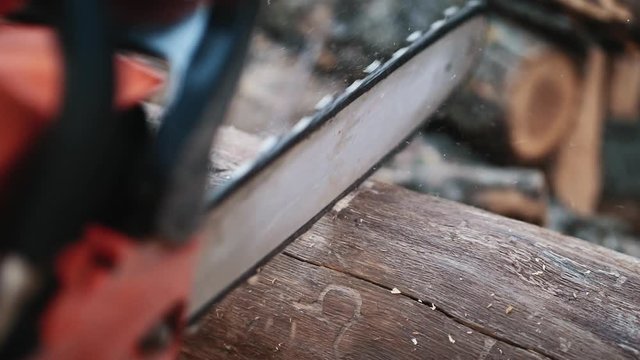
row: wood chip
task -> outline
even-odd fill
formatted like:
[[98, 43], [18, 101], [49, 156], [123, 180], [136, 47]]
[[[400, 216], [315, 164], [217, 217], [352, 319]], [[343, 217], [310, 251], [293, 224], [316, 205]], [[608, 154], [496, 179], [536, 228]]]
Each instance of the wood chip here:
[[470, 335], [471, 334], [474, 332], [470, 330], [466, 332], [466, 333]]
[[574, 298], [577, 298], [577, 296], [576, 292], [573, 292], [572, 294]]
[[393, 294], [401, 294], [401, 291], [399, 289], [395, 288], [393, 288], [390, 292]]
[[259, 284], [259, 276], [257, 275], [253, 275], [255, 276], [251, 276], [247, 281], [248, 284], [252, 286], [255, 286]]
[[505, 313], [508, 315], [512, 312], [514, 308], [512, 308], [514, 307], [510, 305], [505, 309]]
[[543, 271], [546, 271], [546, 266], [544, 263], [542, 266]]
[[436, 310], [436, 305], [433, 303], [432, 302], [431, 309], [432, 310]]
[[489, 303], [486, 307], [488, 309], [492, 307], [493, 305], [493, 303]]
[[422, 304], [424, 302], [422, 300], [418, 299], [417, 301]]
[[413, 344], [413, 345], [417, 345], [418, 343], [417, 339], [416, 338], [412, 338], [411, 340]]
[[537, 271], [533, 273], [530, 275], [537, 276], [542, 275], [543, 273], [543, 271]]
[[456, 342], [454, 338], [453, 340], [453, 338], [449, 333], [448, 338], [450, 343], [454, 344]]

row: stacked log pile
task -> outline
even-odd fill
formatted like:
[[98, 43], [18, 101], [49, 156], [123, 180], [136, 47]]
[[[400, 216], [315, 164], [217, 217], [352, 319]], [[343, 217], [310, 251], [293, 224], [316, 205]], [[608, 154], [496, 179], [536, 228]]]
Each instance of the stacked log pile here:
[[[436, 118], [432, 119], [423, 136], [379, 175], [384, 180], [470, 204], [507, 216], [548, 227], [638, 255], [636, 238], [640, 237], [640, 132], [640, 44], [636, 38], [640, 8], [636, 3], [622, 0], [567, 0], [521, 1], [491, 0], [491, 17], [482, 56], [475, 69]], [[465, 5], [463, 0], [415, 1], [411, 0], [331, 1], [307, 1], [273, 0], [261, 15], [248, 70], [232, 107], [233, 123], [241, 129], [270, 135], [285, 132], [322, 98], [342, 90], [355, 79], [364, 77], [363, 68], [389, 57], [397, 49], [407, 44], [406, 37], [427, 27], [449, 7]]]
[[[437, 119], [426, 128], [425, 135], [392, 163], [379, 178], [473, 205], [508, 216], [548, 227], [640, 256], [636, 212], [624, 210], [638, 208], [640, 191], [640, 52], [634, 43], [625, 39], [619, 40], [614, 47], [584, 36], [576, 44], [552, 38], [538, 27], [528, 27], [510, 17], [495, 15], [491, 19], [483, 56], [468, 80], [450, 100]], [[533, 192], [529, 184], [536, 184]]]

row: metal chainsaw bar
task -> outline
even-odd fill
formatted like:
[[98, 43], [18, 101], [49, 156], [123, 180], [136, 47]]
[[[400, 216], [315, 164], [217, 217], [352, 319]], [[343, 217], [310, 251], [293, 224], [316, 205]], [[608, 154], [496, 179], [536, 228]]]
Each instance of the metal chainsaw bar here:
[[480, 14], [484, 8], [483, 2], [472, 1], [441, 21], [435, 22], [427, 32], [409, 46], [399, 50], [383, 65], [358, 84], [350, 86], [342, 95], [311, 118], [296, 125], [293, 131], [267, 152], [263, 153], [252, 165], [238, 172], [231, 183], [211, 194], [205, 224], [199, 233], [203, 243], [188, 311], [191, 321], [197, 320], [211, 304], [216, 302], [236, 285], [255, 272], [256, 267], [274, 255], [339, 199], [358, 184], [392, 151], [419, 128], [422, 123], [434, 113], [470, 70], [479, 52], [486, 21]]

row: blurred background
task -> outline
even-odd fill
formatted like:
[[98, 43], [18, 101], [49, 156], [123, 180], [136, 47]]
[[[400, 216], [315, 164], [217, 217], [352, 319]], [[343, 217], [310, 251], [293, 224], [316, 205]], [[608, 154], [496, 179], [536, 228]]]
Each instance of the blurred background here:
[[[546, 227], [640, 257], [640, 90], [640, 49], [618, 28], [605, 37], [600, 26], [593, 29], [578, 22], [570, 11], [529, 9], [519, 1], [518, 8], [500, 7], [490, 19], [482, 55], [473, 71], [446, 104], [413, 140], [374, 175], [375, 179], [402, 185], [413, 190], [462, 202], [517, 219]], [[449, 11], [464, 5], [465, 1], [373, 0], [269, 0], [263, 5], [240, 86], [227, 120], [228, 126], [254, 135], [250, 140], [271, 143], [287, 132], [301, 119], [331, 102], [334, 97], [418, 36]]]

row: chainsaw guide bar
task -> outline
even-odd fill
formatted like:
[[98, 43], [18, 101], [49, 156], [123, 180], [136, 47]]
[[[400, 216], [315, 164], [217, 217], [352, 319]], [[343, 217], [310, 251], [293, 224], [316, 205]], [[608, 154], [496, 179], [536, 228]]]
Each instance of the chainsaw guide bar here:
[[447, 97], [465, 78], [479, 54], [484, 35], [485, 19], [480, 15], [485, 5], [478, 1], [471, 1], [464, 8], [448, 10], [445, 18], [436, 22], [409, 46], [396, 51], [392, 57], [362, 80], [355, 83], [311, 118], [304, 118], [286, 135], [251, 164], [238, 170], [230, 183], [210, 194], [205, 224], [200, 236], [203, 242], [191, 301], [188, 312], [192, 323], [203, 315], [207, 308], [256, 271], [259, 266], [277, 253], [314, 222], [336, 202], [365, 179], [383, 159], [420, 128], [424, 121], [434, 114]]

